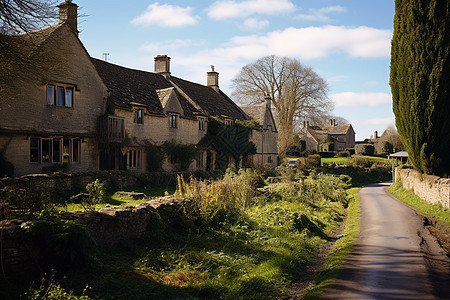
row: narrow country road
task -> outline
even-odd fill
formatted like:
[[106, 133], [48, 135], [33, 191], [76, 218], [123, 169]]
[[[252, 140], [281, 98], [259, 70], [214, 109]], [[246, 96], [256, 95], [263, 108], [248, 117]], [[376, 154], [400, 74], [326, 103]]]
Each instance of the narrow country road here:
[[336, 280], [322, 295], [321, 299], [450, 299], [449, 259], [437, 242], [423, 225], [424, 219], [408, 206], [391, 196], [385, 189], [390, 184], [374, 184], [364, 188], [359, 193], [361, 201], [361, 232], [353, 250]]

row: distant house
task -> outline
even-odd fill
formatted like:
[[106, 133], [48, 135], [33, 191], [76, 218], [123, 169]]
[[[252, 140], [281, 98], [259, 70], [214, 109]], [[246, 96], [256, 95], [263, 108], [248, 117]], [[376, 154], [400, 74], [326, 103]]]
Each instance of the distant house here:
[[299, 136], [301, 140], [304, 140], [306, 144], [306, 150], [318, 152], [323, 151], [341, 151], [355, 146], [355, 133], [351, 124], [345, 124], [337, 125], [334, 119], [331, 119], [328, 124], [320, 126], [310, 126], [307, 122]]
[[[147, 163], [154, 155], [149, 145], [163, 146], [167, 143], [197, 146], [197, 155], [187, 169], [211, 169], [225, 168], [230, 164], [247, 165], [267, 163], [277, 165], [277, 133], [270, 110], [270, 101], [267, 100], [264, 112], [268, 117], [260, 118], [248, 115], [219, 89], [218, 73], [213, 70], [207, 73], [207, 85], [202, 85], [173, 76], [170, 71], [170, 58], [164, 54], [155, 57], [154, 72], [131, 69], [90, 57], [78, 37], [77, 24], [77, 5], [69, 1], [59, 4], [60, 20], [58, 24], [27, 35], [10, 37], [23, 49], [30, 49], [24, 55], [32, 57], [36, 61], [48, 62], [47, 67], [32, 70], [23, 76], [22, 80], [5, 85], [3, 78], [0, 93], [0, 154], [14, 165], [14, 176], [32, 173], [41, 173], [43, 168], [62, 165], [70, 172], [123, 169], [138, 172], [153, 171]], [[163, 169], [168, 171], [180, 169], [180, 162], [169, 154], [163, 160]], [[215, 119], [223, 123], [220, 131], [215, 132], [218, 136], [209, 135], [209, 123]], [[238, 135], [239, 140], [233, 140]]]

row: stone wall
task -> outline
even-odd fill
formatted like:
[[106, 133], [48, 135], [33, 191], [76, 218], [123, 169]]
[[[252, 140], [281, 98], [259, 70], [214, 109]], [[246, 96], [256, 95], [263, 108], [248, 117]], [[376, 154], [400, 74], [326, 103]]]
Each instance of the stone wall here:
[[396, 168], [395, 173], [396, 182], [400, 178], [404, 188], [413, 190], [415, 194], [421, 198], [429, 203], [435, 204], [440, 203], [443, 207], [450, 208], [450, 178], [441, 178], [436, 176], [421, 174], [416, 171], [412, 169], [404, 169]]
[[[123, 245], [144, 237], [151, 237], [164, 232], [165, 228], [182, 221], [185, 217], [182, 202], [170, 197], [154, 198], [147, 202], [140, 204], [135, 207], [116, 207], [112, 208], [106, 207], [98, 211], [86, 212], [74, 212], [59, 216], [60, 219], [74, 222], [85, 226], [98, 247], [102, 249], [107, 250], [119, 245]], [[28, 273], [40, 270], [40, 258], [36, 257], [37, 249], [33, 249], [33, 244], [24, 239], [25, 230], [31, 224], [18, 220], [5, 220], [0, 222], [0, 241], [1, 273], [7, 278], [14, 278], [24, 276]]]

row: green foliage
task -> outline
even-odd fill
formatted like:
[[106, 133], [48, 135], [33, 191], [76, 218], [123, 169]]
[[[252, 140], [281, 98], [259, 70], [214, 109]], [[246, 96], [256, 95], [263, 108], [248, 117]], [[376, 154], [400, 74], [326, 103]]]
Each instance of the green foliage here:
[[351, 157], [351, 155], [350, 151], [346, 150], [342, 151], [341, 151], [336, 154], [336, 157]]
[[420, 212], [426, 215], [433, 216], [437, 220], [446, 223], [448, 226], [450, 223], [450, 210], [444, 207], [440, 204], [431, 204], [425, 201], [416, 195], [413, 190], [409, 190], [405, 189], [400, 181], [399, 181], [392, 184], [388, 189], [391, 194], [399, 200], [404, 202], [418, 210]]
[[307, 168], [317, 168], [321, 166], [321, 156], [318, 154], [314, 154], [312, 155], [308, 155], [305, 160], [305, 164]]
[[373, 145], [371, 144], [358, 144], [356, 145], [355, 146], [355, 154], [358, 155], [372, 155], [375, 153], [375, 149]]
[[85, 266], [93, 262], [97, 251], [94, 241], [86, 229], [82, 225], [56, 220], [53, 221], [39, 220], [31, 223], [28, 228], [24, 237], [27, 242], [31, 243], [37, 251], [35, 255], [42, 267], [47, 268], [69, 268]]
[[40, 285], [33, 283], [28, 290], [23, 296], [30, 300], [42, 300], [46, 299], [59, 300], [64, 300], [68, 299], [73, 300], [87, 300], [92, 299], [85, 294], [89, 288], [87, 284], [81, 296], [76, 296], [72, 290], [68, 291], [61, 286], [55, 279], [53, 273], [52, 276], [48, 279], [44, 277], [41, 280]]
[[147, 171], [150, 172], [157, 172], [162, 170], [163, 163], [165, 157], [163, 149], [159, 146], [154, 145], [149, 143], [148, 142], [145, 148], [145, 149], [147, 161]]
[[394, 148], [392, 144], [391, 143], [387, 141], [383, 141], [381, 144], [381, 154], [386, 155], [393, 153]]
[[169, 157], [172, 157], [179, 165], [179, 171], [186, 171], [189, 167], [194, 158], [197, 153], [197, 149], [195, 145], [180, 144], [170, 141], [172, 142], [165, 142], [162, 147]]
[[98, 204], [103, 203], [105, 195], [105, 191], [106, 191], [103, 183], [101, 183], [97, 178], [96, 180], [86, 185], [86, 191], [88, 192], [88, 196], [82, 198], [80, 203], [84, 208], [86, 210], [93, 210], [95, 209], [95, 205]]
[[[228, 155], [232, 155], [238, 164], [241, 157], [250, 154], [256, 154], [256, 147], [253, 142], [250, 142], [251, 127], [246, 124], [241, 122], [237, 122], [227, 127], [221, 118], [209, 117], [207, 133], [198, 144], [199, 147], [207, 148], [210, 147], [214, 148], [218, 153], [217, 157], [222, 157]], [[222, 165], [224, 170], [229, 165]]]
[[443, 176], [450, 174], [450, 157], [449, 153], [450, 145], [450, 106], [448, 106], [450, 73], [450, 39], [448, 22], [449, 18], [449, 8], [448, 1], [435, 0], [405, 1], [395, 0], [394, 33], [391, 50], [391, 60], [390, 83], [393, 100], [393, 110], [396, 117], [396, 126], [409, 155], [409, 159], [415, 168], [422, 172]]
[[323, 152], [327, 152], [334, 151], [334, 146], [335, 146], [334, 142], [327, 142], [320, 145], [320, 147], [321, 151]]

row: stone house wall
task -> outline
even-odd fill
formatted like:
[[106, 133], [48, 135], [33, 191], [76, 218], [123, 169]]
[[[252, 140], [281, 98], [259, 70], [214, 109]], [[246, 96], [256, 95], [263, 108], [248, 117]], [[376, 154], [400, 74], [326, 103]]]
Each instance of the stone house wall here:
[[396, 168], [395, 173], [395, 180], [401, 180], [404, 188], [413, 190], [415, 194], [425, 201], [432, 204], [441, 204], [443, 207], [450, 208], [450, 178], [441, 178], [436, 176], [421, 174], [416, 171], [412, 169], [404, 169]]
[[257, 150], [255, 155], [253, 155], [253, 164], [258, 165], [269, 165], [273, 167], [277, 167], [278, 152], [277, 144], [278, 142], [278, 133], [270, 128], [263, 130], [252, 129], [250, 140], [252, 142], [256, 145]]

